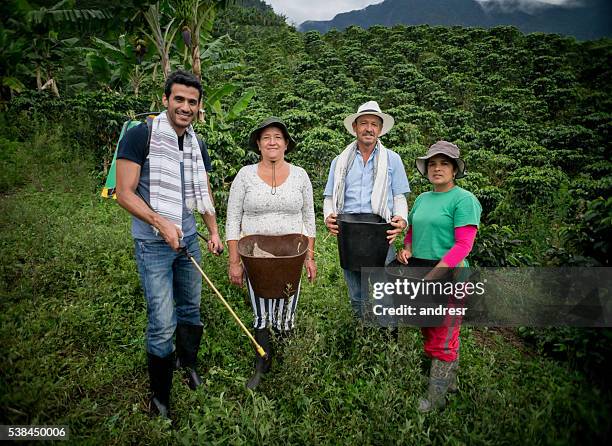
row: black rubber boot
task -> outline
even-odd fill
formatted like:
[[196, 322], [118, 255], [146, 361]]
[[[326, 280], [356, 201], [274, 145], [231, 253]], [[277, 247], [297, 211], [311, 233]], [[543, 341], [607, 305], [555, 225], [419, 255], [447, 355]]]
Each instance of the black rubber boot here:
[[197, 356], [203, 332], [203, 326], [179, 324], [177, 324], [176, 331], [176, 351], [177, 355], [176, 364], [176, 368], [183, 368], [185, 376], [188, 381], [188, 385], [193, 391], [199, 386], [203, 384], [201, 377], [197, 373], [195, 369], [197, 364]]
[[260, 384], [262, 376], [270, 370], [272, 358], [272, 352], [270, 340], [270, 334], [267, 328], [262, 329], [255, 329], [255, 338], [259, 345], [263, 348], [267, 355], [266, 359], [262, 358], [256, 351], [255, 364], [255, 374], [247, 381], [246, 386], [249, 389], [253, 390]]
[[150, 379], [150, 386], [152, 394], [150, 402], [150, 408], [151, 412], [165, 418], [169, 418], [170, 406], [170, 393], [172, 385], [172, 379], [174, 364], [174, 352], [166, 357], [159, 357], [150, 353], [147, 353], [148, 370]]

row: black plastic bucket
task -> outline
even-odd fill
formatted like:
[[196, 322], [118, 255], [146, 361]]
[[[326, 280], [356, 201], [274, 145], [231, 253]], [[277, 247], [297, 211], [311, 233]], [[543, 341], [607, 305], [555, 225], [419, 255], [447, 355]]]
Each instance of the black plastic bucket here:
[[420, 280], [439, 263], [439, 260], [420, 259], [420, 258], [411, 257], [408, 261], [408, 264], [403, 264], [396, 259], [386, 266], [385, 271], [390, 279], [401, 278], [408, 278], [414, 280]]
[[339, 228], [338, 243], [340, 262], [342, 268], [353, 271], [360, 271], [362, 267], [384, 267], [389, 247], [386, 231], [393, 228], [380, 215], [361, 213], [359, 214], [338, 214], [337, 221]]
[[433, 280], [424, 280], [424, 278], [440, 261], [434, 260], [411, 258], [406, 265], [395, 260], [385, 267], [386, 282], [396, 283], [397, 279], [403, 282], [415, 282], [425, 288], [429, 284], [428, 292], [424, 292], [408, 296], [404, 294], [390, 294], [387, 301], [397, 308], [403, 305], [409, 305], [414, 308], [416, 314], [402, 317], [401, 322], [406, 325], [426, 327], [443, 326], [453, 322], [443, 314], [421, 314], [421, 310], [434, 312], [437, 308], [440, 313], [448, 305], [457, 306], [458, 302], [453, 295], [449, 295], [442, 292], [436, 292], [435, 284], [442, 288], [453, 281], [453, 269], [449, 268], [447, 272], [443, 277]]

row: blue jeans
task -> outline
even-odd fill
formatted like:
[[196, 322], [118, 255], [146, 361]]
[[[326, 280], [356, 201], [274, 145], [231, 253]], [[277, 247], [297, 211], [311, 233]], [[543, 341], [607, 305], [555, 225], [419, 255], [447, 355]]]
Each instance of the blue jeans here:
[[[368, 296], [366, 292], [365, 296], [362, 290], [362, 273], [357, 271], [352, 271], [343, 269], [345, 280], [347, 284], [350, 302], [355, 318], [360, 319], [364, 318], [364, 311]], [[391, 245], [387, 254], [387, 257], [385, 261], [385, 266], [395, 259], [396, 254], [394, 246]], [[369, 277], [370, 281], [375, 280], [384, 280], [384, 275], [380, 279]], [[384, 274], [383, 270], [380, 274]]]
[[[136, 259], [142, 286], [147, 304], [147, 313], [148, 319], [146, 337], [146, 351], [160, 357], [165, 357], [174, 351], [173, 338], [177, 323], [189, 325], [202, 325], [200, 318], [200, 302], [202, 287], [202, 280], [200, 274], [192, 263], [184, 254], [173, 251], [165, 241], [135, 239], [135, 247]], [[182, 242], [197, 261], [201, 262], [201, 254], [196, 235], [183, 238]]]

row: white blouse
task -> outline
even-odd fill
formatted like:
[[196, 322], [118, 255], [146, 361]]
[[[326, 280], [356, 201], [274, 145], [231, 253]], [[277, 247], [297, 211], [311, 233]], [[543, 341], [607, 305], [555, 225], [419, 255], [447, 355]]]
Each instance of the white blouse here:
[[312, 186], [307, 173], [303, 168], [289, 164], [290, 172], [285, 182], [278, 186], [273, 196], [272, 187], [264, 182], [257, 173], [257, 164], [242, 167], [232, 183], [227, 208], [226, 231], [226, 240], [238, 240], [243, 236], [256, 234], [263, 235], [281, 235], [295, 233], [302, 233], [309, 237], [315, 237], [316, 233], [315, 218]]

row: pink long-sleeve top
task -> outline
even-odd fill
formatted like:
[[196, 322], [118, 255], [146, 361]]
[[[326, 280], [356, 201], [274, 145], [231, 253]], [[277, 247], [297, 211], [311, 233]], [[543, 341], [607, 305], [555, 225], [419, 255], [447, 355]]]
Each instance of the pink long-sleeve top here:
[[[454, 230], [455, 243], [447, 253], [443, 256], [442, 261], [452, 268], [456, 267], [464, 259], [465, 259], [472, 249], [478, 228], [474, 225], [465, 225], [467, 226], [456, 227]], [[412, 244], [412, 226], [410, 226], [404, 240], [404, 245], [408, 244]]]

